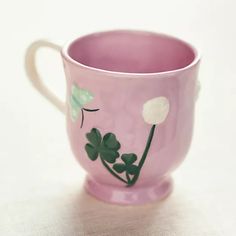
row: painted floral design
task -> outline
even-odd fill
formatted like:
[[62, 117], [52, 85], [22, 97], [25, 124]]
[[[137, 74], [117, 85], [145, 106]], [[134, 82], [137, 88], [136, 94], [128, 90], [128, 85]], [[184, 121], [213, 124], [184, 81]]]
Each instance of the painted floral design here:
[[85, 89], [83, 89], [79, 87], [75, 84], [73, 84], [71, 88], [70, 104], [71, 116], [72, 121], [74, 121], [75, 122], [78, 118], [81, 112], [82, 116], [81, 123], [81, 128], [82, 128], [84, 120], [84, 111], [90, 112], [94, 112], [100, 110], [98, 109], [88, 109], [83, 106], [93, 100], [94, 97], [92, 93], [89, 91]]
[[117, 140], [115, 135], [111, 133], [108, 133], [102, 138], [101, 134], [99, 130], [95, 128], [93, 128], [90, 133], [87, 133], [86, 136], [88, 140], [89, 142], [91, 142], [86, 144], [85, 148], [89, 157], [93, 161], [97, 159], [97, 158], [99, 154], [101, 158], [110, 163], [114, 163], [119, 156], [118, 150], [120, 149], [120, 144]]
[[117, 172], [119, 173], [123, 173], [125, 171], [130, 175], [134, 175], [138, 172], [138, 168], [134, 163], [137, 159], [137, 155], [133, 153], [126, 153], [128, 154], [123, 154], [122, 153], [121, 158], [124, 163], [117, 163], [113, 165], [113, 169]]
[[129, 153], [125, 154], [122, 154], [121, 157], [121, 161], [122, 159], [123, 163], [116, 163], [113, 165], [113, 169], [117, 172], [120, 173], [124, 173], [125, 171], [125, 174], [128, 186], [129, 185], [131, 185], [131, 176], [133, 176], [137, 175], [139, 171], [139, 167], [138, 166], [133, 163], [135, 163], [137, 159], [137, 155], [133, 153]]
[[143, 112], [142, 114], [144, 119], [146, 123], [151, 124], [160, 124], [165, 121], [169, 111], [169, 102], [167, 98], [165, 97], [157, 97], [147, 101], [143, 106]]
[[86, 136], [89, 142], [85, 145], [85, 149], [90, 160], [95, 161], [99, 156], [101, 161], [104, 166], [114, 177], [123, 182], [129, 187], [134, 185], [138, 179], [142, 168], [144, 164], [148, 154], [152, 142], [156, 127], [164, 122], [169, 112], [169, 107], [170, 107], [168, 99], [165, 97], [158, 97], [151, 99], [144, 103], [142, 112], [143, 118], [146, 123], [151, 124], [150, 130], [142, 156], [139, 159], [138, 164], [137, 162], [138, 158], [136, 154], [132, 153], [124, 153], [120, 155], [119, 150], [121, 146], [114, 133], [106, 133], [103, 137], [100, 131], [96, 128], [92, 128], [90, 132], [86, 134]]

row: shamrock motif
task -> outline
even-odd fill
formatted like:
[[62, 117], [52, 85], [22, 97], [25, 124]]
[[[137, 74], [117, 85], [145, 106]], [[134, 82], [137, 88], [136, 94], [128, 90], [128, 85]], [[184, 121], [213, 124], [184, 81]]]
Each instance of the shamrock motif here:
[[122, 154], [121, 158], [124, 163], [117, 163], [113, 165], [113, 169], [117, 172], [119, 173], [123, 173], [125, 170], [127, 173], [128, 174], [133, 175], [137, 174], [139, 170], [138, 166], [137, 166], [133, 164], [137, 159], [137, 158], [136, 154], [132, 153], [127, 153], [129, 154]]
[[101, 159], [104, 160], [109, 163], [115, 163], [116, 160], [119, 156], [120, 143], [117, 141], [116, 137], [113, 133], [109, 133], [105, 134], [103, 138], [102, 138], [101, 134], [98, 129], [94, 128], [90, 131], [91, 132], [86, 134], [86, 136], [89, 142], [85, 145], [85, 149], [87, 153], [89, 158], [93, 161], [95, 161], [99, 155]]
[[89, 91], [78, 87], [77, 85], [73, 84], [71, 90], [70, 102], [71, 118], [74, 122], [77, 120], [80, 113], [81, 111], [82, 115], [81, 127], [82, 129], [84, 118], [84, 111], [92, 112], [100, 110], [98, 109], [87, 109], [83, 106], [93, 100], [94, 97], [92, 93]]
[[[125, 153], [121, 155], [121, 160], [124, 161], [119, 163], [120, 152], [118, 152], [121, 146], [115, 135], [112, 133], [106, 133], [102, 138], [102, 136], [98, 129], [94, 128], [88, 133], [87, 132], [86, 136], [89, 142], [85, 145], [85, 149], [89, 158], [93, 161], [97, 160], [99, 156], [103, 165], [107, 170], [112, 175], [117, 179], [125, 183], [128, 188], [134, 185], [138, 179], [142, 168], [148, 155], [149, 150], [154, 136], [155, 130], [157, 126], [164, 122], [168, 115], [170, 107], [169, 100], [165, 97], [156, 97], [149, 100], [144, 103], [143, 108], [142, 114], [145, 122], [151, 125], [150, 129], [143, 152], [139, 159], [138, 163], [134, 164], [138, 159], [136, 154], [132, 153]], [[81, 107], [86, 103], [84, 99], [83, 102], [79, 102], [77, 107], [82, 110], [82, 123], [83, 121], [83, 110], [87, 111], [88, 109]], [[87, 101], [93, 98], [88, 96]]]

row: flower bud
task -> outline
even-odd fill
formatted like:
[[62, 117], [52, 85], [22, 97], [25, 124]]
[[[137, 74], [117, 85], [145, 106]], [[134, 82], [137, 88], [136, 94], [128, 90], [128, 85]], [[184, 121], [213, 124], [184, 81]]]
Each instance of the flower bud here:
[[169, 102], [167, 98], [165, 97], [157, 97], [152, 99], [151, 99], [144, 103], [143, 107], [143, 111], [142, 114], [144, 119], [146, 123], [151, 124], [159, 124], [165, 121], [169, 111]]

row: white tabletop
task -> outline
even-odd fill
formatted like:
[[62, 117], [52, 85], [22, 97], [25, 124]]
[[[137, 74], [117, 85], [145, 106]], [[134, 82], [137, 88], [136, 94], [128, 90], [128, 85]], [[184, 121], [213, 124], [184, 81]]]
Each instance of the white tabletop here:
[[[206, 235], [236, 235], [236, 185], [235, 181], [236, 151], [236, 79], [235, 75], [236, 63], [236, 29], [235, 0], [219, 1], [200, 1], [196, 0], [164, 1], [149, 0], [143, 1], [101, 1], [37, 1], [23, 0], [21, 1], [5, 1], [0, 8], [0, 21], [1, 35], [0, 54], [1, 70], [0, 103], [1, 107], [0, 120], [0, 236], [30, 236], [119, 235], [201, 236]], [[202, 49], [203, 58], [199, 76], [202, 88], [197, 104], [195, 130], [192, 146], [185, 161], [174, 174], [175, 186], [173, 194], [167, 199], [158, 203], [135, 207], [124, 207], [106, 204], [91, 197], [84, 192], [82, 187], [85, 173], [77, 163], [70, 150], [66, 133], [64, 117], [33, 89], [25, 75], [23, 65], [23, 55], [28, 44], [33, 40], [44, 37], [58, 40], [62, 42], [90, 32], [116, 28], [127, 28], [142, 29], [165, 32], [186, 39]], [[38, 63], [47, 84], [63, 97], [65, 89], [65, 82], [60, 58], [56, 53], [42, 50], [39, 54], [40, 59]]]

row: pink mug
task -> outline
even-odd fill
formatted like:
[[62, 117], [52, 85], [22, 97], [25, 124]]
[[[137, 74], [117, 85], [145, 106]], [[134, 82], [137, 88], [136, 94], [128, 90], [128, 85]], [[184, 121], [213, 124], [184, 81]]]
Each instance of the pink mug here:
[[[161, 34], [141, 31], [120, 30], [100, 32], [77, 38], [62, 48], [48, 41], [40, 40], [33, 43], [28, 49], [26, 55], [26, 71], [35, 88], [61, 111], [66, 114], [68, 134], [72, 150], [76, 158], [88, 174], [86, 180], [85, 187], [88, 192], [98, 198], [107, 202], [122, 204], [141, 204], [164, 198], [172, 191], [172, 185], [171, 173], [183, 160], [190, 146], [193, 128], [195, 102], [198, 88], [197, 76], [200, 58], [196, 49], [189, 44], [173, 37]], [[61, 52], [67, 83], [67, 90], [66, 103], [62, 102], [45, 87], [38, 74], [35, 64], [35, 55], [37, 50], [42, 47], [47, 47], [55, 49]]]

